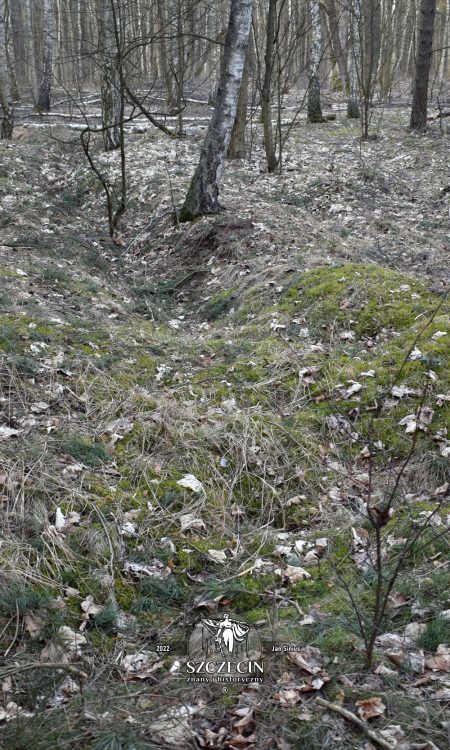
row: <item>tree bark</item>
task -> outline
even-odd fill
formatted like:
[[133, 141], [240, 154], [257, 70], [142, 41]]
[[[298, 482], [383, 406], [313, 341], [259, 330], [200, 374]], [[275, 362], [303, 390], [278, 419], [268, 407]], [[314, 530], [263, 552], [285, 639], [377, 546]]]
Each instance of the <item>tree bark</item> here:
[[272, 81], [274, 62], [274, 56], [275, 40], [277, 20], [277, 0], [270, 0], [268, 13], [266, 43], [265, 56], [265, 65], [264, 78], [261, 95], [262, 107], [261, 117], [263, 126], [264, 142], [267, 164], [269, 173], [274, 172], [278, 164], [276, 156], [273, 135], [271, 101], [272, 103]]
[[202, 149], [198, 166], [192, 180], [183, 206], [179, 216], [179, 221], [190, 221], [202, 215], [216, 213], [221, 209], [218, 199], [219, 191], [219, 183], [225, 160], [236, 114], [237, 103], [243, 71], [245, 55], [249, 36], [252, 6], [252, 0], [231, 0], [231, 8], [221, 68], [220, 80], [216, 103]]
[[44, 0], [43, 19], [44, 42], [42, 66], [40, 72], [40, 76], [36, 107], [39, 112], [49, 112], [51, 107], [52, 62], [53, 54], [54, 18], [52, 0]]
[[335, 0], [326, 0], [325, 7], [329, 19], [330, 35], [332, 47], [338, 68], [343, 92], [346, 91], [348, 82], [348, 73], [345, 56], [343, 52], [340, 35], [340, 26], [336, 8]]
[[412, 129], [418, 130], [422, 130], [426, 129], [427, 113], [428, 86], [432, 53], [432, 47], [434, 24], [436, 9], [436, 0], [422, 0], [420, 8], [418, 26], [416, 63], [414, 87], [412, 107], [410, 125]]
[[350, 21], [350, 46], [349, 69], [349, 97], [347, 105], [347, 115], [349, 119], [358, 119], [360, 116], [360, 94], [359, 77], [361, 65], [360, 28], [360, 18], [358, 0], [356, 0], [351, 10]]
[[310, 0], [311, 34], [311, 44], [308, 68], [308, 79], [309, 77], [307, 111], [309, 123], [319, 123], [324, 121], [321, 106], [321, 93], [319, 73], [319, 67], [321, 58], [322, 36], [319, 0]]
[[228, 152], [228, 159], [245, 159], [246, 145], [245, 138], [247, 119], [248, 85], [249, 81], [250, 63], [250, 43], [247, 48], [237, 106], [236, 116], [231, 136]]
[[12, 82], [9, 68], [7, 48], [9, 13], [8, 0], [0, 0], [0, 104], [2, 112], [2, 116], [0, 134], [1, 139], [12, 139], [14, 121], [14, 102]]
[[120, 147], [120, 131], [119, 127], [120, 113], [120, 84], [118, 66], [118, 55], [114, 16], [110, 0], [101, 0], [99, 20], [99, 49], [101, 57], [102, 73], [101, 86], [102, 120], [104, 148], [107, 152]]

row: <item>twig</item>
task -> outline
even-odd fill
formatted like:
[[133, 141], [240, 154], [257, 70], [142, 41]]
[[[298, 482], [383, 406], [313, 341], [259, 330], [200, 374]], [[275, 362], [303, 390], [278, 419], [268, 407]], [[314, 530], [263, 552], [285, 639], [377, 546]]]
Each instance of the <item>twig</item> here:
[[9, 653], [16, 641], [18, 636], [20, 621], [20, 613], [18, 603], [16, 599], [16, 624], [14, 636], [12, 641], [6, 650], [4, 654], [5, 658]]
[[61, 669], [69, 672], [83, 679], [87, 679], [88, 675], [84, 672], [71, 664], [47, 662], [35, 662], [19, 665], [15, 665], [0, 671], [0, 678], [36, 669]]
[[360, 719], [353, 713], [337, 704], [329, 702], [319, 697], [315, 699], [317, 704], [327, 709], [339, 714], [356, 725], [373, 741], [386, 750], [393, 750], [394, 745], [370, 728], [365, 722]]

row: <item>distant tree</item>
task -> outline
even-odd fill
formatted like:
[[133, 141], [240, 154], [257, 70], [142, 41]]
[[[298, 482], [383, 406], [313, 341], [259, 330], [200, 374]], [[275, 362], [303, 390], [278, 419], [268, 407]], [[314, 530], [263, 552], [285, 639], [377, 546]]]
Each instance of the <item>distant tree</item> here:
[[36, 107], [39, 112], [49, 112], [51, 107], [52, 62], [53, 56], [54, 20], [54, 12], [52, 0], [44, 0], [43, 11], [43, 36], [44, 40], [42, 60], [40, 66]]
[[252, 0], [231, 0], [231, 8], [221, 67], [218, 91], [214, 110], [201, 152], [199, 163], [192, 180], [179, 216], [180, 221], [190, 221], [199, 216], [218, 212], [221, 208], [218, 200], [220, 176], [223, 168], [235, 119], [238, 99], [250, 29], [252, 6]]
[[119, 124], [121, 103], [120, 92], [120, 80], [118, 62], [118, 53], [116, 33], [117, 29], [117, 17], [111, 0], [100, 0], [100, 7], [98, 31], [98, 44], [102, 71], [101, 86], [102, 119], [104, 147], [107, 152], [120, 147], [120, 133]]
[[261, 104], [262, 110], [261, 117], [263, 126], [264, 142], [268, 171], [272, 172], [276, 169], [278, 162], [276, 156], [273, 134], [272, 119], [272, 82], [275, 54], [275, 49], [277, 29], [277, 0], [269, 0], [269, 4], [266, 37], [265, 60], [264, 77], [261, 94]]
[[381, 36], [382, 32], [381, 23], [381, 0], [355, 0], [356, 16], [358, 20], [361, 50], [360, 81], [362, 104], [362, 134], [364, 139], [368, 139], [369, 135], [370, 115], [370, 110], [376, 86], [381, 47]]
[[356, 0], [351, 7], [350, 20], [350, 39], [349, 62], [349, 96], [347, 104], [347, 115], [349, 119], [356, 119], [360, 117], [360, 91], [359, 78], [361, 67], [360, 21], [359, 0]]
[[12, 80], [9, 63], [7, 46], [8, 42], [9, 20], [9, 9], [8, 0], [0, 0], [0, 102], [2, 113], [0, 136], [3, 140], [12, 138], [14, 122], [14, 101]]
[[425, 129], [427, 118], [427, 109], [428, 89], [432, 52], [432, 46], [436, 8], [436, 0], [421, 0], [418, 23], [416, 63], [412, 107], [410, 125], [412, 129], [419, 130]]
[[311, 42], [308, 67], [308, 101], [307, 108], [308, 120], [312, 123], [318, 123], [323, 122], [323, 118], [321, 104], [321, 91], [319, 73], [319, 69], [322, 51], [322, 33], [319, 0], [310, 0], [311, 38]]
[[342, 46], [340, 35], [340, 20], [342, 15], [342, 11], [339, 7], [339, 16], [336, 6], [335, 0], [325, 0], [325, 9], [329, 21], [330, 37], [333, 55], [334, 55], [339, 72], [342, 90], [346, 91], [348, 84], [348, 78], [347, 61]]

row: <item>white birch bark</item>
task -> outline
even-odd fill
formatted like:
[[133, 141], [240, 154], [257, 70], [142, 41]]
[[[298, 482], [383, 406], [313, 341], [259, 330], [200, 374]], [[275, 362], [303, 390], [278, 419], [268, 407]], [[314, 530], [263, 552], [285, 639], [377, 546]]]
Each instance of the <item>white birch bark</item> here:
[[115, 32], [114, 17], [111, 5], [111, 0], [100, 0], [99, 31], [99, 48], [101, 59], [102, 72], [101, 87], [102, 116], [103, 138], [105, 150], [109, 151], [118, 148], [120, 141], [119, 121], [120, 117], [120, 85], [117, 61], [117, 44]]
[[53, 52], [54, 22], [54, 16], [52, 0], [44, 0], [43, 19], [44, 44], [43, 51], [43, 57], [40, 68], [39, 84], [36, 109], [40, 112], [49, 112], [51, 105], [52, 64]]
[[321, 59], [322, 36], [319, 0], [310, 0], [311, 40], [308, 69], [308, 76], [309, 80], [308, 91], [308, 102], [307, 109], [309, 121], [315, 123], [324, 121], [321, 108], [321, 96], [319, 72], [320, 61]]
[[359, 81], [361, 62], [361, 43], [360, 34], [361, 30], [359, 0], [355, 0], [350, 16], [350, 31], [351, 37], [349, 61], [349, 97], [347, 105], [347, 115], [349, 119], [356, 119], [360, 117], [360, 90]]
[[245, 57], [249, 36], [252, 8], [252, 0], [231, 0], [231, 7], [229, 21], [221, 67], [220, 80], [215, 107], [202, 149], [199, 163], [190, 185], [185, 201], [180, 213], [180, 221], [190, 221], [199, 216], [219, 211], [221, 207], [218, 200], [220, 179], [226, 157], [236, 113], [237, 104], [242, 77]]
[[9, 139], [12, 137], [14, 121], [14, 112], [13, 89], [8, 60], [8, 56], [7, 52], [9, 9], [7, 0], [0, 0], [0, 103], [2, 114], [0, 137], [3, 139]]

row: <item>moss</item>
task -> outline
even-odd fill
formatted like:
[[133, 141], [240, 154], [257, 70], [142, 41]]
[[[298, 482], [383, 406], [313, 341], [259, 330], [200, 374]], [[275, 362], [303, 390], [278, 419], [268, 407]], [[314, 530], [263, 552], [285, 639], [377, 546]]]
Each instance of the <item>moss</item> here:
[[80, 436], [74, 436], [68, 440], [61, 443], [59, 447], [62, 452], [71, 455], [77, 461], [93, 468], [98, 468], [104, 463], [110, 460], [108, 455], [105, 450], [103, 443], [99, 441], [92, 441], [87, 438]]
[[358, 336], [367, 335], [374, 336], [384, 328], [390, 328], [400, 331], [414, 326], [419, 317], [424, 315], [439, 303], [439, 296], [428, 293], [420, 283], [396, 272], [376, 266], [365, 266], [361, 264], [346, 264], [338, 267], [321, 267], [304, 273], [301, 277], [300, 283], [292, 286], [282, 294], [279, 306], [280, 311], [287, 313], [298, 313], [300, 309], [308, 309], [308, 321], [317, 332], [323, 324], [328, 327], [334, 321], [340, 329], [351, 326]]
[[232, 290], [223, 290], [213, 295], [204, 306], [203, 313], [206, 320], [213, 322], [227, 313], [233, 306], [235, 302], [236, 296], [235, 292]]
[[120, 608], [126, 611], [130, 611], [136, 602], [137, 596], [136, 587], [132, 584], [121, 578], [116, 578], [114, 582], [114, 590], [117, 602]]
[[331, 625], [329, 622], [325, 631], [314, 640], [315, 645], [327, 656], [351, 654], [354, 652], [355, 644], [355, 638], [353, 634], [343, 627], [339, 625]]

